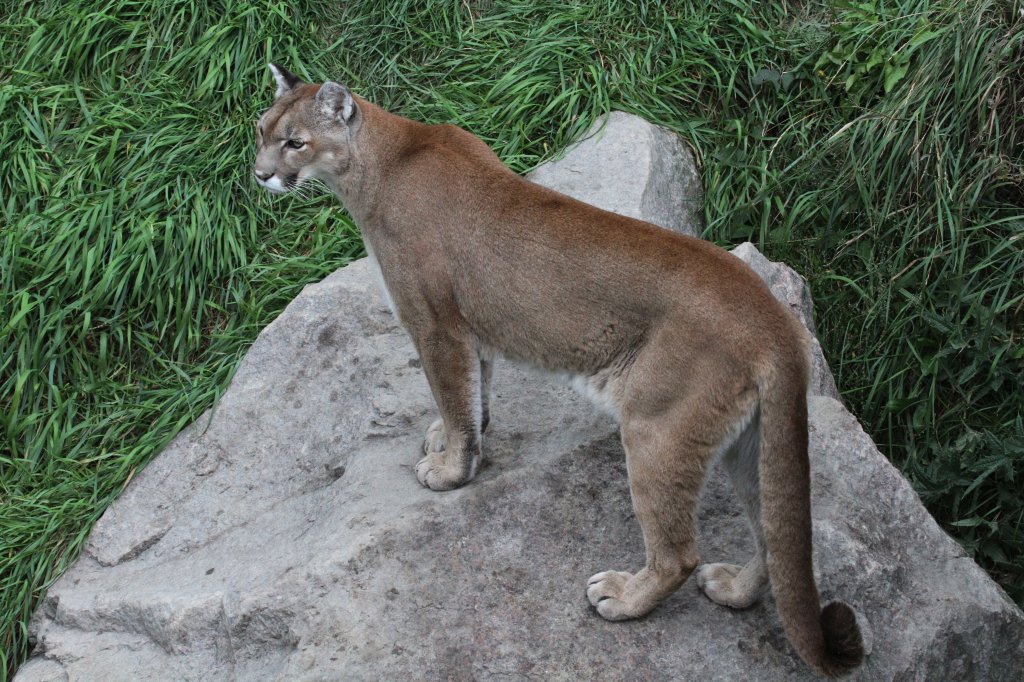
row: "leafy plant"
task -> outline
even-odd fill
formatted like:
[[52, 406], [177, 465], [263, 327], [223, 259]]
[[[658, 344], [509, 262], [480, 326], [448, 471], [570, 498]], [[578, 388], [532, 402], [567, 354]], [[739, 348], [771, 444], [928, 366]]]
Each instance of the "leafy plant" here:
[[914, 54], [926, 43], [940, 36], [949, 26], [938, 27], [929, 23], [926, 11], [920, 14], [913, 34], [907, 38], [900, 33], [906, 16], [899, 14], [906, 9], [906, 3], [876, 1], [852, 2], [837, 0], [832, 3], [836, 11], [836, 20], [831, 29], [836, 36], [834, 46], [822, 54], [814, 68], [835, 82], [841, 82], [853, 105], [862, 106], [883, 94], [887, 94], [908, 74]]

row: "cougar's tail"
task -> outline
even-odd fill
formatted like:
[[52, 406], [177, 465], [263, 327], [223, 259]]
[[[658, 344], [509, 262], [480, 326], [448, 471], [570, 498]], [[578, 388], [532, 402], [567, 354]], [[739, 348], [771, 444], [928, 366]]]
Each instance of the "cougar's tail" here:
[[860, 665], [864, 657], [863, 641], [853, 609], [843, 602], [832, 602], [822, 610], [813, 574], [806, 386], [808, 370], [803, 358], [793, 358], [791, 363], [760, 385], [761, 421], [761, 443], [758, 468], [760, 481], [761, 522], [767, 549], [767, 563], [770, 583], [786, 634], [803, 660], [818, 672], [831, 677], [842, 676]]

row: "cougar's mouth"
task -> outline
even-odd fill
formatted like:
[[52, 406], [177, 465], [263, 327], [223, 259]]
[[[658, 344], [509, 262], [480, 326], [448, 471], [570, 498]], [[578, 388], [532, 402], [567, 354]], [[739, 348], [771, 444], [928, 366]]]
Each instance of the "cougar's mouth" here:
[[256, 178], [258, 184], [265, 189], [274, 194], [283, 194], [288, 192], [296, 187], [297, 176], [288, 176], [283, 180], [276, 175], [266, 179]]

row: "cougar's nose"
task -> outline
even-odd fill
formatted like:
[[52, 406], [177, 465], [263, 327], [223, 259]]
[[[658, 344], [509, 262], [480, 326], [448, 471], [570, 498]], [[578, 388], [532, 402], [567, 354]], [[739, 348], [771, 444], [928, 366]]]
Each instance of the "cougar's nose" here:
[[255, 169], [254, 171], [255, 175], [258, 179], [262, 181], [266, 181], [270, 179], [274, 174], [271, 172], [266, 172]]

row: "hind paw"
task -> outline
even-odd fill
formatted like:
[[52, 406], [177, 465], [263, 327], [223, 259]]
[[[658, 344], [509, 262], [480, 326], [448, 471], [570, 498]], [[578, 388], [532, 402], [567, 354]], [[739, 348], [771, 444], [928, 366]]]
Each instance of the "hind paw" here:
[[696, 578], [699, 588], [714, 602], [737, 609], [747, 608], [757, 601], [761, 593], [762, 585], [758, 584], [746, 584], [741, 577], [742, 567], [736, 565], [721, 563], [700, 565], [696, 570]]
[[629, 581], [634, 577], [630, 573], [618, 571], [606, 571], [594, 575], [588, 580], [587, 595], [589, 601], [605, 619], [613, 621], [634, 618], [644, 613], [637, 613], [630, 603], [629, 594]]

